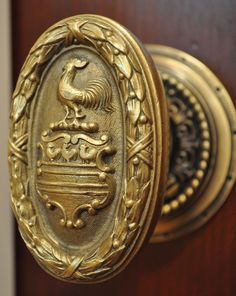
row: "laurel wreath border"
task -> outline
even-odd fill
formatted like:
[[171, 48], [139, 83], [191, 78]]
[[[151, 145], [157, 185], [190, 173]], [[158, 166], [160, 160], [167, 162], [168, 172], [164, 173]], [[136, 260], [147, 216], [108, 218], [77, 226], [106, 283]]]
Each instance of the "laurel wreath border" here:
[[[146, 98], [145, 81], [142, 70], [134, 52], [117, 30], [104, 22], [97, 19], [86, 17], [73, 17], [52, 27], [42, 35], [31, 50], [21, 71], [13, 97], [11, 117], [12, 123], [9, 145], [9, 162], [11, 173], [11, 194], [12, 206], [18, 221], [21, 234], [27, 246], [38, 262], [51, 273], [55, 276], [65, 280], [78, 282], [95, 280], [102, 277], [110, 272], [122, 254], [132, 242], [135, 234], [139, 231], [142, 225], [142, 214], [148, 201], [152, 169], [153, 137], [152, 119], [149, 104]], [[64, 48], [79, 44], [91, 46], [115, 69], [116, 75], [126, 108], [126, 132], [128, 149], [127, 154], [127, 173], [123, 197], [120, 202], [111, 237], [106, 238], [99, 248], [85, 257], [79, 257], [66, 254], [54, 246], [40, 235], [41, 230], [37, 224], [37, 215], [30, 197], [27, 167], [28, 120], [30, 115], [30, 106], [40, 82], [40, 78], [48, 62]]]

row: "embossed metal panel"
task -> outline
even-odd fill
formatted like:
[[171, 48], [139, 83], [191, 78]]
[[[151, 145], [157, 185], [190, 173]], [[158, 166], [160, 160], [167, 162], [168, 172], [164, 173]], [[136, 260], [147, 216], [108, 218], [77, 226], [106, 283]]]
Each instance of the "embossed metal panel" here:
[[11, 130], [9, 146], [9, 157], [12, 194], [12, 206], [16, 216], [21, 234], [28, 248], [42, 267], [54, 276], [64, 280], [75, 282], [96, 282], [108, 279], [124, 268], [140, 248], [149, 230], [154, 213], [158, 213], [164, 187], [167, 165], [167, 113], [160, 80], [152, 64], [141, 47], [128, 31], [116, 23], [106, 18], [89, 15], [82, 15], [63, 20], [47, 30], [38, 40], [31, 50], [21, 71], [13, 96], [11, 116]]

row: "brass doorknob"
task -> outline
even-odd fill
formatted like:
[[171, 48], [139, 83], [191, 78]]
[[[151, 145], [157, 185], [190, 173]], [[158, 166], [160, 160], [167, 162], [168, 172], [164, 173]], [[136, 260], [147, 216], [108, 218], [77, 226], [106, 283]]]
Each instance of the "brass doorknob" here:
[[[183, 52], [160, 46], [147, 46], [154, 63], [145, 49], [125, 28], [110, 19], [93, 15], [79, 15], [61, 21], [50, 28], [39, 38], [31, 50], [20, 73], [12, 101], [9, 153], [12, 207], [23, 239], [36, 260], [47, 272], [60, 279], [78, 283], [92, 283], [104, 281], [114, 276], [125, 268], [151, 234], [155, 226], [156, 219], [162, 211], [162, 215], [152, 237], [152, 241], [170, 240], [195, 229], [206, 221], [220, 206], [226, 198], [235, 179], [235, 137], [236, 124], [234, 108], [225, 89], [213, 74], [201, 63]], [[160, 71], [162, 79], [158, 76], [154, 62]], [[162, 80], [164, 84], [166, 98], [164, 94]], [[169, 116], [171, 129], [169, 133]]]

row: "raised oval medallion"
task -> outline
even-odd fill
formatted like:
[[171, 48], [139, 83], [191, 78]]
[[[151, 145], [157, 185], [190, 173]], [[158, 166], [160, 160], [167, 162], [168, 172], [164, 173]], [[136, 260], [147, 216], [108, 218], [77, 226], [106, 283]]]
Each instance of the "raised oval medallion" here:
[[112, 277], [124, 268], [140, 248], [151, 224], [152, 217], [160, 203], [164, 187], [167, 152], [166, 110], [160, 81], [137, 41], [121, 26], [106, 18], [89, 15], [81, 15], [64, 20], [50, 28], [41, 36], [31, 50], [21, 71], [13, 97], [11, 116], [11, 130], [9, 144], [9, 159], [11, 179], [12, 206], [18, 221], [20, 231], [27, 246], [41, 266], [52, 275], [61, 279], [76, 282], [99, 282]]

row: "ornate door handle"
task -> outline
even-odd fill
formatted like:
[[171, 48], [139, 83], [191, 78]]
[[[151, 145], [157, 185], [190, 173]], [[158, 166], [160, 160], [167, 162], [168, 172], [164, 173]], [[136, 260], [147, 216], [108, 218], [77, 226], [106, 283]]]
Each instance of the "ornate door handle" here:
[[[63, 20], [47, 30], [37, 41], [31, 50], [22, 69], [13, 95], [9, 144], [9, 156], [12, 208], [15, 214], [21, 234], [28, 248], [38, 262], [47, 272], [60, 279], [78, 283], [87, 283], [104, 281], [114, 276], [126, 267], [151, 233], [161, 210], [162, 214], [151, 240], [160, 241], [176, 238], [195, 229], [207, 221], [220, 208], [235, 180], [235, 136], [236, 124], [234, 108], [229, 96], [219, 80], [200, 62], [183, 52], [170, 48], [154, 45], [146, 46], [155, 63], [144, 48], [124, 27], [104, 17], [92, 15], [80, 15]], [[154, 63], [162, 75], [160, 79], [155, 69]]]

